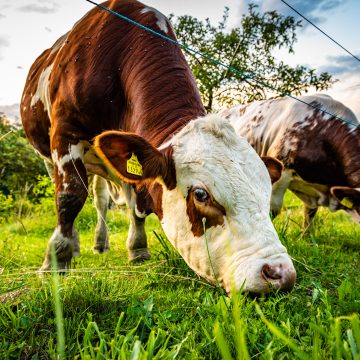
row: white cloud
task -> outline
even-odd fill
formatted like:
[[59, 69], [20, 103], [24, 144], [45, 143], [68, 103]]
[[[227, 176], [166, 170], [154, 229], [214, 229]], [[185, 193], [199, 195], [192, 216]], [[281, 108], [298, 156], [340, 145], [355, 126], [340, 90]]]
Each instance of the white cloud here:
[[39, 1], [21, 6], [20, 5], [17, 9], [22, 12], [28, 13], [32, 12], [35, 13], [46, 14], [53, 13], [57, 12], [59, 8], [59, 4], [56, 2], [51, 1], [47, 1], [37, 0]]
[[0, 60], [4, 59], [2, 54], [3, 50], [5, 47], [9, 47], [10, 46], [10, 42], [3, 36], [0, 36]]
[[[324, 15], [324, 12], [331, 12], [337, 9], [341, 6], [344, 6], [348, 0], [287, 0], [286, 2], [304, 16], [317, 25], [327, 20]], [[263, 12], [276, 10], [283, 15], [288, 16], [292, 16], [298, 20], [302, 20], [302, 24], [305, 29], [310, 24], [301, 17], [288, 6], [279, 0], [241, 0], [239, 7], [240, 14], [246, 13], [248, 9], [248, 5], [251, 3], [255, 4], [259, 6], [259, 10]]]
[[[327, 63], [320, 67], [319, 70], [328, 72], [336, 77], [338, 75], [349, 75], [353, 74], [355, 75], [360, 73], [360, 62], [350, 55], [341, 55], [337, 56], [328, 56]], [[359, 58], [360, 58], [360, 54], [353, 54]]]
[[340, 81], [339, 81], [333, 86], [334, 87], [325, 93], [330, 95], [336, 99], [342, 102], [352, 110], [360, 121], [360, 73], [356, 74], [348, 74], [343, 76]]

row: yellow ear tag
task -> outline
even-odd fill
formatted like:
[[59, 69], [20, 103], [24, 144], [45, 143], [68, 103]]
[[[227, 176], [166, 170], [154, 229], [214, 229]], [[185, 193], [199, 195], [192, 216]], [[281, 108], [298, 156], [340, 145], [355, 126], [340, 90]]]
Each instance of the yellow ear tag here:
[[352, 209], [353, 205], [352, 201], [348, 198], [346, 197], [342, 199], [340, 203], [350, 209]]
[[139, 161], [137, 157], [133, 152], [131, 158], [127, 160], [127, 171], [128, 173], [140, 176], [144, 175], [143, 174], [142, 166]]

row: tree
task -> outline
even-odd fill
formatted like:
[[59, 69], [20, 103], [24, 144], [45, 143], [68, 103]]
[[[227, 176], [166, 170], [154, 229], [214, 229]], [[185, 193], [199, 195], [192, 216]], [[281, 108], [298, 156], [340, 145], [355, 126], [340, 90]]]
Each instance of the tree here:
[[[173, 22], [174, 29], [180, 42], [189, 47], [235, 68], [243, 73], [251, 75], [258, 80], [278, 89], [285, 93], [296, 95], [307, 92], [311, 88], [317, 91], [328, 89], [334, 81], [329, 74], [325, 72], [317, 75], [316, 70], [300, 66], [292, 67], [281, 61], [276, 59], [274, 54], [276, 50], [285, 49], [289, 53], [294, 53], [293, 47], [296, 40], [296, 30], [301, 26], [301, 21], [296, 21], [292, 16], [283, 16], [275, 11], [260, 13], [257, 5], [249, 4], [249, 14], [242, 16], [240, 27], [226, 31], [229, 17], [229, 8], [225, 8], [222, 20], [217, 27], [212, 25], [208, 19], [201, 21], [196, 18], [187, 15], [178, 17]], [[281, 95], [241, 74], [234, 72], [207, 60], [186, 50], [186, 56], [195, 77], [207, 111], [232, 105], [236, 103], [244, 103]]]

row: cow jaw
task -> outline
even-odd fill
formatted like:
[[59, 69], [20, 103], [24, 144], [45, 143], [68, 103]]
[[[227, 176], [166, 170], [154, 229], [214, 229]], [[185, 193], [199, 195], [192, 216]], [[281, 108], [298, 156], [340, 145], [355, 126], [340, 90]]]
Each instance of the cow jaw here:
[[[176, 187], [171, 190], [164, 187], [162, 198], [163, 217], [161, 221], [166, 235], [188, 264], [196, 273], [214, 283], [220, 283], [230, 293], [233, 283], [236, 288], [258, 293], [268, 292], [272, 287], [292, 289], [296, 275], [293, 265], [285, 249], [281, 244], [269, 217], [271, 186], [270, 177], [264, 164], [247, 142], [237, 136], [232, 127], [212, 114], [207, 117], [193, 121], [172, 139], [173, 155], [176, 172]], [[194, 198], [193, 193], [200, 188], [208, 194], [207, 201], [203, 206]], [[268, 276], [264, 277], [263, 270], [267, 265], [272, 270], [267, 272]]]

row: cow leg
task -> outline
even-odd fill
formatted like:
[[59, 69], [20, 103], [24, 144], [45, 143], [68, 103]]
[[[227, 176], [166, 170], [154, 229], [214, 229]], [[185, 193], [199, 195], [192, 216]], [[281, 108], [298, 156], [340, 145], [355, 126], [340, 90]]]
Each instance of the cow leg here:
[[284, 196], [287, 189], [291, 181], [291, 177], [292, 171], [290, 170], [285, 170], [282, 174], [280, 179], [276, 182], [275, 182], [272, 187], [271, 206], [270, 204], [272, 218], [275, 218], [280, 212], [283, 205]]
[[128, 235], [127, 242], [126, 242], [128, 250], [128, 257], [130, 261], [135, 261], [150, 260], [150, 255], [147, 246], [147, 239], [145, 231], [145, 218], [138, 217], [135, 210], [130, 209], [130, 223]]
[[303, 213], [304, 218], [303, 219], [303, 229], [304, 233], [308, 232], [310, 233], [313, 229], [314, 218], [317, 212], [318, 207], [311, 207], [306, 204], [304, 204]]
[[106, 217], [109, 201], [109, 193], [107, 183], [105, 179], [99, 176], [95, 175], [93, 181], [93, 186], [94, 202], [97, 213], [97, 224], [95, 232], [94, 245], [92, 249], [94, 253], [104, 253], [108, 251], [110, 247], [109, 242], [106, 221]]
[[85, 167], [83, 163], [83, 146], [79, 143], [74, 144], [67, 141], [59, 136], [54, 135], [51, 140], [52, 158], [54, 165], [55, 192], [57, 215], [57, 226], [48, 244], [43, 264], [39, 271], [49, 271], [51, 268], [51, 248], [54, 246], [57, 262], [57, 268], [61, 271], [70, 267], [72, 257], [79, 255], [79, 242], [78, 235], [74, 227], [74, 222], [76, 217], [82, 208], [86, 200], [88, 192], [87, 187], [88, 182]]
[[136, 195], [131, 185], [123, 183], [123, 189], [127, 204], [129, 208], [130, 223], [126, 245], [128, 250], [128, 257], [130, 261], [135, 261], [150, 260], [150, 255], [148, 249], [146, 232], [145, 231], [145, 223], [146, 215], [137, 214], [136, 207]]

